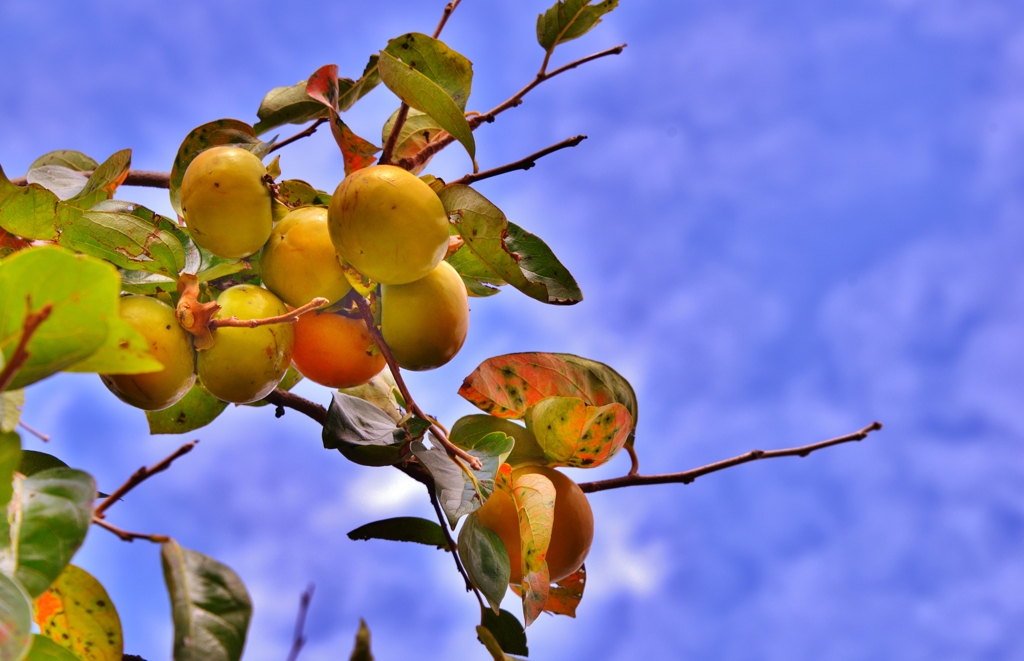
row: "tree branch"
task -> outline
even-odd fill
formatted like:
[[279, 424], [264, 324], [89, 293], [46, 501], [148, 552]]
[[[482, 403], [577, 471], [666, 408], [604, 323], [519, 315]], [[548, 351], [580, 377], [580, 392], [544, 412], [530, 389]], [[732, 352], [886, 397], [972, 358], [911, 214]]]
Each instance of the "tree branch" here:
[[320, 125], [328, 121], [327, 117], [320, 117], [313, 124], [302, 131], [286, 139], [271, 146], [267, 153], [268, 154], [278, 150], [292, 143], [309, 136], [316, 132], [316, 131]]
[[285, 314], [269, 318], [255, 319], [239, 319], [234, 316], [223, 319], [211, 319], [207, 328], [212, 329], [227, 327], [255, 328], [260, 326], [287, 323], [294, 323], [301, 315], [326, 305], [330, 302], [327, 298], [317, 297], [308, 303]]
[[184, 444], [168, 456], [150, 468], [143, 466], [134, 473], [119, 487], [110, 495], [105, 498], [93, 511], [94, 518], [102, 519], [106, 510], [137, 486], [154, 475], [168, 469], [175, 460], [188, 453], [196, 446], [198, 440]]
[[126, 531], [114, 525], [103, 519], [94, 516], [91, 522], [111, 532], [119, 537], [122, 541], [131, 542], [137, 539], [143, 539], [155, 543], [163, 543], [169, 541], [170, 537], [163, 535], [138, 533]]
[[647, 475], [629, 474], [622, 477], [592, 482], [580, 483], [580, 487], [584, 492], [589, 493], [631, 486], [673, 483], [689, 484], [699, 477], [745, 463], [765, 459], [794, 456], [805, 457], [818, 450], [836, 445], [863, 440], [871, 433], [882, 428], [882, 424], [877, 421], [857, 432], [812, 444], [800, 447], [768, 451], [754, 450], [738, 456], [684, 472], [658, 475]]
[[538, 159], [554, 152], [571, 147], [575, 147], [588, 137], [584, 135], [578, 135], [574, 137], [564, 140], [517, 161], [503, 166], [472, 174], [468, 174], [450, 184], [469, 184], [516, 170], [527, 170], [533, 167]]
[[378, 160], [378, 164], [383, 165], [391, 164], [391, 159], [398, 140], [399, 135], [408, 115], [409, 105], [404, 102], [402, 102], [387, 140], [383, 147], [381, 156]]
[[290, 408], [306, 415], [322, 426], [325, 424], [327, 417], [327, 409], [321, 405], [317, 403], [287, 391], [278, 388], [272, 391], [264, 400], [276, 406]]
[[315, 587], [311, 582], [301, 596], [293, 637], [293, 643], [286, 661], [296, 661], [301, 650], [306, 643], [306, 639], [304, 633], [304, 627], [306, 618]]
[[460, 3], [462, 0], [454, 0], [446, 5], [442, 16], [432, 35], [434, 39], [438, 39], [442, 31], [451, 15]]
[[30, 356], [26, 348], [33, 335], [41, 324], [48, 318], [52, 311], [52, 304], [46, 304], [37, 312], [31, 312], [31, 300], [27, 298], [26, 303], [28, 310], [23, 325], [22, 335], [14, 351], [0, 373], [0, 392], [6, 391], [20, 369]]

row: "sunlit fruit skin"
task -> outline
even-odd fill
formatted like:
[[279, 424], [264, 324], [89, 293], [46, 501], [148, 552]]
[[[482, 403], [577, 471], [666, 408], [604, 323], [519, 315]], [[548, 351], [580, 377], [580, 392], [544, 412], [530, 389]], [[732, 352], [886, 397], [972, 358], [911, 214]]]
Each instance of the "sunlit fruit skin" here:
[[344, 274], [328, 229], [328, 213], [325, 207], [303, 207], [289, 212], [273, 229], [260, 257], [260, 272], [264, 286], [273, 292], [289, 305], [299, 307], [318, 297], [325, 297], [332, 303], [340, 299], [350, 291], [351, 287]]
[[443, 261], [426, 276], [414, 282], [402, 285], [383, 285], [382, 290], [382, 335], [401, 368], [417, 371], [433, 369], [449, 362], [463, 346], [469, 327], [469, 315], [468, 296], [462, 279], [451, 265]]
[[[223, 401], [238, 403], [249, 403], [266, 397], [277, 385], [285, 374], [290, 363], [294, 340], [294, 330], [290, 322], [249, 328], [221, 327], [214, 331], [215, 344], [210, 348], [199, 352], [197, 362], [199, 378], [208, 391]], [[262, 319], [286, 314], [288, 310], [283, 302], [271, 292], [253, 285], [237, 285], [222, 292], [216, 302], [222, 307], [213, 318]]]
[[178, 402], [188, 392], [195, 382], [195, 353], [190, 335], [180, 326], [175, 315], [174, 309], [157, 299], [144, 296], [127, 296], [120, 299], [120, 316], [148, 341], [151, 355], [165, 366], [163, 370], [149, 373], [125, 375], [101, 375], [102, 382], [121, 400], [140, 409], [155, 411], [167, 408]]
[[372, 355], [368, 352], [375, 344], [362, 319], [353, 319], [340, 314], [310, 312], [299, 317], [294, 326], [295, 338], [292, 360], [294, 367], [307, 378], [319, 384], [334, 388], [347, 388], [364, 384], [381, 372], [386, 363], [384, 356], [378, 351]]
[[453, 437], [458, 436], [461, 429], [471, 425], [485, 424], [489, 430], [502, 432], [514, 439], [514, 447], [505, 462], [514, 468], [525, 465], [546, 465], [549, 461], [532, 432], [525, 427], [510, 420], [484, 414], [477, 414], [461, 417], [450, 430]]
[[[513, 484], [523, 475], [540, 473], [552, 481], [556, 490], [552, 535], [546, 558], [548, 565], [550, 580], [554, 582], [567, 578], [581, 567], [589, 551], [593, 538], [593, 514], [586, 496], [577, 484], [554, 468], [540, 466], [523, 466], [512, 471]], [[501, 489], [497, 489], [477, 511], [479, 522], [493, 531], [502, 539], [509, 556], [511, 568], [511, 584], [522, 583], [521, 548], [518, 514], [513, 499]]]
[[447, 250], [449, 235], [449, 222], [441, 201], [428, 185], [406, 170], [394, 166], [378, 165], [354, 171], [341, 182], [333, 195], [329, 210], [330, 235], [339, 255], [364, 276], [383, 284], [405, 284], [423, 278], [441, 262]]
[[232, 259], [248, 256], [258, 251], [269, 238], [272, 227], [272, 199], [270, 189], [263, 180], [268, 172], [260, 159], [247, 150], [235, 147], [219, 146], [202, 152], [188, 165], [180, 188], [183, 217], [192, 237], [197, 244], [217, 256]]

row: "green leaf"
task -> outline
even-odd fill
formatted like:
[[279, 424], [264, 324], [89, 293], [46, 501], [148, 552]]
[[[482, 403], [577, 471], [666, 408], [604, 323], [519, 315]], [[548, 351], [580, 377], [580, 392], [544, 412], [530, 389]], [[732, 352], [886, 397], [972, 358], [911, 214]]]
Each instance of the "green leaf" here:
[[32, 645], [28, 655], [24, 661], [83, 661], [71, 651], [43, 635], [36, 634], [32, 636]]
[[[638, 421], [636, 396], [628, 381], [607, 365], [569, 354], [530, 352], [503, 355], [487, 359], [465, 379], [459, 390], [460, 395], [479, 408], [495, 416], [506, 418], [524, 418], [528, 409], [546, 397], [578, 397], [590, 406], [602, 406], [615, 402], [623, 404], [629, 411], [634, 429]], [[631, 433], [627, 443], [633, 442]]]
[[536, 29], [538, 42], [549, 54], [559, 44], [578, 38], [586, 33], [601, 21], [601, 17], [616, 8], [619, 0], [606, 0], [594, 5], [590, 4], [591, 0], [565, 0], [558, 2], [544, 13], [538, 16]]
[[496, 288], [508, 284], [489, 269], [484, 263], [472, 250], [468, 245], [463, 245], [446, 259], [463, 280], [470, 296], [483, 297], [495, 295], [501, 291]]
[[546, 464], [548, 459], [531, 431], [522, 425], [506, 419], [484, 414], [475, 414], [462, 417], [451, 427], [451, 438], [459, 445], [475, 443], [477, 439], [494, 432], [501, 432], [513, 438], [515, 445], [505, 461], [514, 466], [526, 464]]
[[6, 534], [0, 534], [0, 570], [16, 577], [32, 598], [41, 595], [61, 573], [84, 540], [92, 518], [92, 504], [96, 496], [94, 479], [85, 472], [68, 468], [51, 468], [17, 481], [14, 501], [3, 524], [7, 529]]
[[227, 407], [227, 403], [218, 399], [208, 392], [198, 380], [187, 394], [180, 401], [168, 408], [158, 411], [147, 411], [146, 415], [149, 426], [150, 434], [181, 434], [201, 428], [209, 424], [219, 416]]
[[31, 599], [22, 586], [4, 574], [0, 573], [0, 659], [18, 660], [23, 658], [32, 644], [32, 603]]
[[442, 89], [464, 113], [471, 88], [473, 75], [472, 64], [467, 58], [448, 47], [444, 42], [421, 33], [409, 33], [390, 40], [384, 51], [423, 75]]
[[130, 169], [131, 159], [131, 149], [126, 149], [114, 153], [105, 161], [96, 168], [81, 191], [73, 197], [67, 200], [69, 205], [84, 209], [88, 209], [97, 203], [111, 198], [118, 187], [125, 179]]
[[14, 473], [21, 461], [22, 454], [20, 436], [14, 432], [1, 432], [0, 437], [0, 511], [4, 511], [12, 498]]
[[54, 468], [68, 468], [67, 464], [55, 456], [46, 453], [29, 450], [23, 450], [16, 471], [27, 477], [31, 476], [42, 471]]
[[633, 428], [632, 419], [628, 410], [623, 404], [616, 402], [602, 406], [589, 406], [579, 397], [550, 397], [540, 401], [528, 410], [526, 420], [538, 443], [553, 465], [589, 468], [598, 466], [608, 461], [623, 447]]
[[487, 628], [505, 653], [528, 656], [527, 638], [523, 626], [513, 614], [502, 609], [497, 615], [492, 611], [485, 611], [483, 617], [483, 626]]
[[173, 539], [162, 544], [161, 556], [165, 580], [170, 598], [174, 627], [174, 642], [173, 657], [175, 661], [238, 661], [242, 654], [252, 611], [251, 601], [244, 585], [235, 572], [225, 565], [205, 555], [182, 547]]
[[133, 214], [96, 211], [88, 211], [73, 221], [62, 233], [60, 239], [61, 245], [79, 252], [103, 259], [125, 269], [149, 271], [173, 278], [186, 266], [186, 253], [181, 241], [171, 232], [163, 230]]
[[435, 119], [437, 123], [461, 143], [475, 162], [475, 141], [470, 126], [458, 104], [443, 88], [422, 73], [385, 51], [381, 51], [379, 63], [380, 76], [385, 85], [403, 101], [411, 107], [426, 113]]
[[98, 162], [87, 155], [81, 152], [73, 150], [56, 150], [43, 155], [38, 158], [30, 165], [29, 170], [35, 169], [42, 166], [53, 165], [64, 167], [79, 172], [90, 172], [94, 170], [99, 166]]
[[485, 597], [493, 609], [497, 611], [508, 588], [511, 572], [509, 556], [501, 539], [495, 532], [480, 524], [475, 513], [471, 513], [466, 519], [460, 531], [458, 542], [458, 552], [464, 566], [472, 581]]
[[34, 618], [43, 635], [71, 651], [83, 661], [121, 661], [123, 654], [123, 638], [120, 618], [108, 594], [99, 581], [83, 569], [69, 564], [53, 584], [35, 600]]
[[0, 227], [10, 233], [28, 240], [56, 241], [63, 229], [81, 214], [81, 210], [60, 202], [57, 195], [37, 184], [30, 184], [24, 187], [13, 185], [0, 167]]
[[499, 431], [481, 437], [469, 438], [452, 437], [452, 442], [481, 460], [482, 468], [473, 470], [459, 460], [458, 464], [442, 449], [435, 447], [428, 448], [422, 441], [412, 443], [412, 452], [431, 474], [435, 482], [434, 489], [440, 504], [453, 530], [461, 517], [478, 509], [495, 488], [495, 477], [500, 466], [506, 459], [514, 444], [514, 440]]
[[[418, 110], [410, 108], [408, 112], [406, 122], [402, 125], [393, 154], [393, 161], [398, 161], [405, 158], [410, 158], [418, 153], [431, 141], [438, 137], [444, 130], [432, 117]], [[398, 114], [399, 110], [395, 110], [384, 125], [382, 132], [382, 144], [386, 143]], [[412, 172], [418, 175], [431, 160], [427, 159], [424, 163], [420, 164]]]
[[10, 390], [0, 393], [0, 432], [11, 432], [15, 431], [20, 421], [21, 413], [21, 409], [25, 402], [25, 392], [22, 388], [18, 390]]
[[286, 124], [302, 124], [314, 119], [324, 116], [326, 112], [322, 105], [310, 99], [306, 91], [307, 80], [291, 86], [273, 88], [263, 99], [256, 114], [260, 121], [253, 126], [256, 135], [260, 135], [270, 130]]
[[400, 451], [407, 435], [387, 414], [374, 405], [359, 398], [336, 392], [330, 405], [322, 436], [324, 447], [328, 449], [338, 449], [349, 461], [368, 466], [381, 466], [392, 465], [401, 459]]
[[278, 198], [290, 207], [296, 207], [318, 205], [325, 206], [330, 204], [331, 195], [325, 192], [317, 190], [305, 181], [297, 180], [284, 180], [279, 185]]
[[[466, 242], [461, 250], [468, 248], [497, 280], [506, 282], [534, 299], [551, 304], [573, 304], [581, 301], [583, 297], [573, 277], [541, 240], [509, 222], [501, 210], [472, 188], [465, 185], [450, 185], [442, 189], [439, 194], [453, 225]], [[476, 274], [480, 272], [480, 266], [474, 266]]]
[[88, 358], [69, 367], [64, 371], [106, 374], [132, 374], [149, 373], [164, 370], [164, 365], [151, 354], [149, 342], [127, 322], [119, 318], [111, 318], [107, 320], [108, 332], [103, 345]]
[[178, 215], [182, 215], [180, 188], [186, 169], [193, 159], [201, 152], [215, 146], [230, 145], [248, 150], [261, 158], [267, 154], [272, 144], [260, 141], [252, 127], [245, 123], [234, 119], [222, 119], [204, 124], [192, 130], [186, 137], [179, 148], [170, 175], [170, 198], [172, 206]]
[[397, 424], [403, 416], [396, 396], [398, 392], [397, 385], [389, 368], [385, 367], [383, 371], [365, 384], [353, 387], [340, 389], [339, 392], [367, 401], [385, 412]]
[[378, 539], [403, 542], [412, 542], [436, 547], [440, 549], [450, 550], [443, 529], [435, 522], [417, 517], [396, 517], [369, 523], [349, 532], [348, 537], [353, 540], [361, 540]]
[[60, 200], [66, 200], [76, 195], [82, 191], [89, 179], [87, 175], [79, 171], [60, 165], [43, 165], [38, 167], [34, 167], [27, 172], [26, 177], [27, 183], [40, 185], [54, 193]]
[[502, 649], [500, 644], [491, 632], [487, 628], [482, 625], [477, 625], [476, 630], [478, 635], [478, 639], [484, 646], [490, 654], [494, 661], [511, 661], [515, 658], [506, 655]]
[[111, 320], [119, 319], [120, 277], [113, 266], [95, 258], [75, 255], [63, 249], [51, 246], [41, 246], [18, 252], [0, 261], [0, 308], [6, 312], [0, 320], [0, 345], [6, 361], [10, 359], [21, 336], [29, 306], [34, 313], [50, 303], [53, 307], [49, 318], [40, 325], [28, 344], [29, 358], [16, 375], [9, 389], [21, 388], [87, 358], [104, 344]]
[[350, 661], [374, 661], [370, 646], [370, 632], [364, 620], [360, 618], [360, 626], [357, 632], [353, 651], [350, 657]]

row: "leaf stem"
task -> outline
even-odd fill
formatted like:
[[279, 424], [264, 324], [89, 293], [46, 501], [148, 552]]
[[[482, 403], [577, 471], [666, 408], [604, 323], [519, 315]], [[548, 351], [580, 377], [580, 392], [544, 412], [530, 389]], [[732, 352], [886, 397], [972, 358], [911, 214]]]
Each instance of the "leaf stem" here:
[[457, 569], [465, 581], [466, 591], [474, 593], [482, 609], [486, 608], [479, 592], [469, 576], [462, 563], [458, 553], [458, 547], [456, 542], [450, 532], [446, 519], [438, 501], [433, 485], [428, 486], [428, 493], [440, 525], [453, 556]]
[[103, 519], [93, 516], [92, 523], [106, 529], [119, 537], [122, 541], [131, 542], [137, 539], [143, 539], [155, 543], [164, 543], [171, 539], [164, 535], [139, 533], [126, 531], [114, 525]]
[[31, 434], [35, 436], [44, 442], [50, 442], [50, 436], [39, 431], [30, 426], [23, 421], [19, 420], [19, 425]]
[[13, 353], [0, 373], [0, 392], [6, 391], [18, 372], [31, 355], [27, 350], [28, 343], [40, 325], [48, 318], [52, 311], [53, 305], [49, 303], [45, 305], [37, 312], [31, 312], [31, 299], [26, 297], [26, 305], [28, 310], [25, 318], [21, 337]]
[[393, 153], [397, 143], [400, 132], [406, 121], [410, 107], [407, 103], [402, 102], [394, 123], [377, 164], [385, 165], [391, 164]]
[[327, 117], [322, 117], [317, 119], [314, 123], [302, 131], [280, 142], [274, 144], [268, 149], [267, 154], [269, 154], [290, 144], [304, 138], [313, 135], [320, 125], [328, 121]]
[[296, 322], [299, 316], [328, 304], [329, 300], [323, 297], [317, 297], [308, 303], [285, 314], [267, 318], [244, 320], [234, 316], [224, 319], [210, 319], [209, 328], [213, 329], [225, 327], [255, 328], [261, 326]]
[[286, 661], [296, 661], [307, 640], [304, 633], [304, 627], [306, 618], [315, 587], [311, 582], [301, 596], [293, 636], [293, 643]]
[[94, 519], [103, 519], [106, 510], [137, 486], [154, 475], [168, 469], [175, 460], [191, 452], [199, 441], [197, 440], [185, 444], [156, 464], [148, 468], [144, 466], [140, 468], [134, 473], [119, 487], [94, 508], [93, 513]]
[[741, 455], [693, 469], [677, 473], [657, 475], [640, 475], [632, 473], [616, 478], [579, 484], [580, 488], [587, 493], [632, 486], [674, 483], [689, 484], [699, 477], [735, 466], [758, 460], [794, 456], [805, 457], [818, 450], [841, 444], [863, 440], [872, 432], [880, 430], [883, 426], [878, 421], [854, 433], [799, 447], [768, 451], [754, 450]]
[[578, 135], [550, 146], [515, 162], [495, 168], [472, 174], [468, 174], [450, 184], [469, 184], [516, 170], [527, 170], [533, 167], [539, 158], [563, 149], [576, 146], [588, 137], [584, 135]]

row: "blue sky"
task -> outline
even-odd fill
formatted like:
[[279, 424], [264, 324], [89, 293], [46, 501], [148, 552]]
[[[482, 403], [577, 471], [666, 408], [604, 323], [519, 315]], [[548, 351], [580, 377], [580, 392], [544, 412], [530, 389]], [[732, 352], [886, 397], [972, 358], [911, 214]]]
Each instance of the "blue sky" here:
[[[523, 104], [477, 132], [480, 167], [493, 167], [580, 132], [591, 139], [522, 171], [478, 185], [512, 220], [546, 239], [581, 284], [587, 300], [572, 308], [549, 308], [512, 292], [474, 302], [469, 341], [455, 362], [409, 380], [424, 407], [450, 422], [472, 410], [454, 394], [463, 377], [487, 356], [524, 350], [569, 351], [609, 363], [633, 381], [640, 399], [639, 450], [644, 472], [681, 470], [741, 452], [807, 443], [882, 421], [887, 428], [866, 442], [796, 459], [749, 465], [682, 484], [593, 494], [597, 530], [586, 593], [577, 620], [544, 617], [530, 628], [531, 659], [680, 658], [718, 660], [1015, 659], [1024, 647], [1024, 376], [1024, 194], [1024, 5], [1003, 0], [903, 0], [656, 3], [627, 0], [590, 35], [559, 50], [556, 63], [628, 41], [627, 51], [541, 85]], [[236, 568], [257, 604], [246, 658], [284, 658], [299, 594], [308, 581], [317, 583], [303, 659], [346, 656], [360, 615], [369, 621], [378, 658], [488, 658], [475, 639], [476, 602], [463, 593], [449, 557], [422, 547], [346, 540], [347, 530], [387, 515], [431, 515], [424, 493], [394, 470], [358, 468], [321, 448], [317, 426], [293, 413], [275, 421], [269, 409], [231, 409], [212, 426], [184, 438], [147, 436], [144, 415], [121, 404], [93, 376], [68, 374], [30, 388], [24, 418], [55, 437], [48, 449], [96, 475], [103, 490], [195, 436], [200, 448], [110, 511], [111, 520], [127, 528], [165, 533]], [[136, 168], [168, 170], [180, 140], [196, 125], [225, 116], [250, 121], [268, 88], [294, 83], [328, 62], [355, 76], [369, 55], [399, 33], [433, 29], [441, 1], [144, 3], [1, 1], [0, 164], [13, 177], [46, 150], [73, 147], [99, 158], [131, 146]], [[532, 27], [547, 1], [463, 0], [444, 37], [475, 63], [471, 108], [488, 109], [529, 81], [542, 58]], [[154, 660], [170, 656], [170, 619], [156, 548], [93, 531], [77, 561], [106, 583], [126, 625], [126, 650]], [[282, 151], [283, 172], [331, 191], [343, 175], [341, 157], [323, 132]], [[354, 130], [374, 140], [396, 101], [382, 86], [347, 116]], [[459, 177], [470, 164], [454, 146], [430, 167], [440, 177]], [[124, 188], [118, 196], [170, 213], [165, 192]], [[579, 480], [625, 473], [626, 458], [619, 458]], [[303, 384], [300, 393], [327, 402], [327, 390]]]

